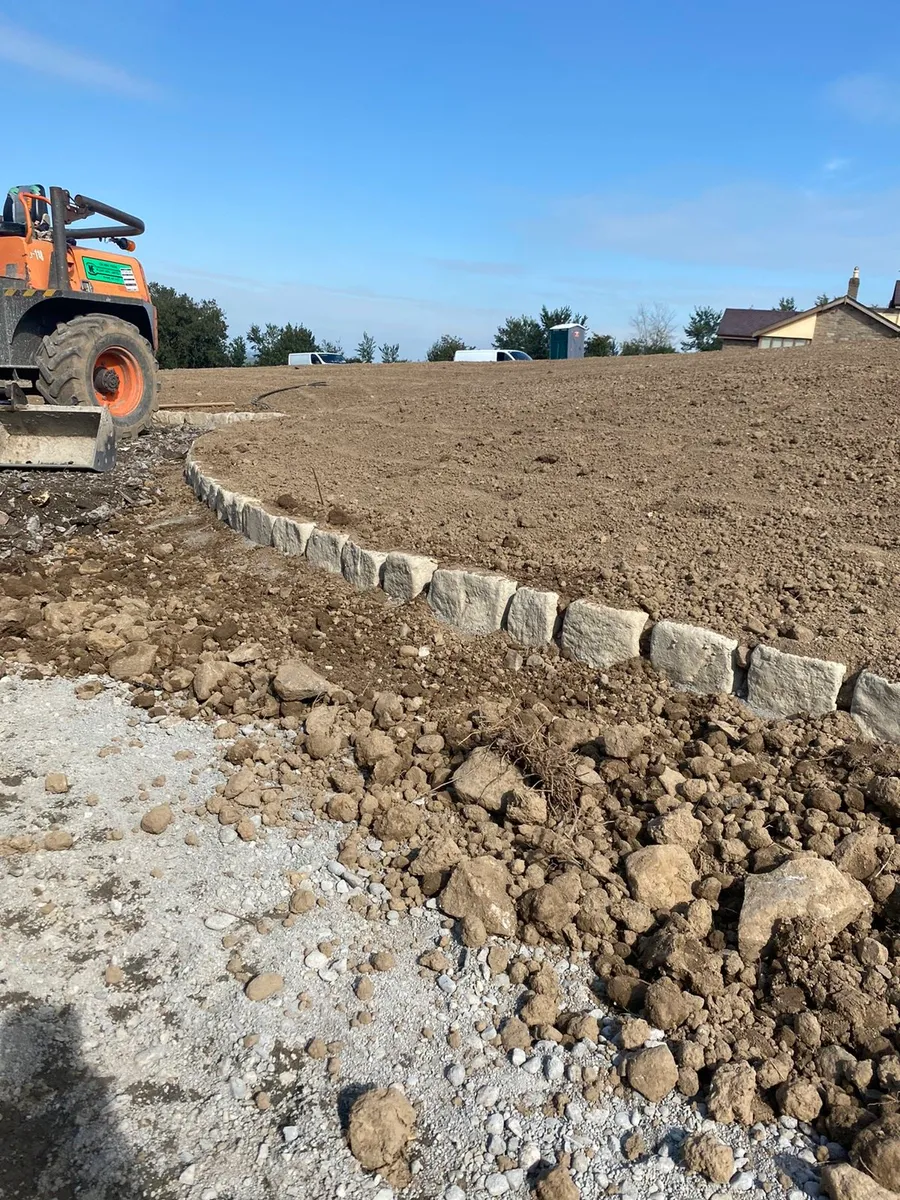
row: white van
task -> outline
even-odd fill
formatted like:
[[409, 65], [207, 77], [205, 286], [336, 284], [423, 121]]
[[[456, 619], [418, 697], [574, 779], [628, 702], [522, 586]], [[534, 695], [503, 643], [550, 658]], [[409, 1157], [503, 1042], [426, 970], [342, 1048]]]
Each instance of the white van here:
[[475, 349], [471, 350], [457, 350], [454, 355], [454, 362], [497, 362], [520, 361], [532, 361], [531, 356], [520, 350], [494, 349]]
[[322, 365], [341, 364], [346, 362], [343, 353], [311, 352], [289, 353], [288, 365], [292, 367], [298, 367], [310, 365]]

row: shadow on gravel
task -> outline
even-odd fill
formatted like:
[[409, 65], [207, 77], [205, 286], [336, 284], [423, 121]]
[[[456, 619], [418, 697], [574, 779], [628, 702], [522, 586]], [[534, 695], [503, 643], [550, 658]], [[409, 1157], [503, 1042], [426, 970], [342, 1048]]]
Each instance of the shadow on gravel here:
[[356, 1100], [365, 1093], [373, 1089], [374, 1085], [370, 1083], [353, 1083], [342, 1088], [337, 1097], [337, 1108], [339, 1123], [342, 1131], [346, 1134], [349, 1128], [350, 1112]]
[[145, 1196], [130, 1152], [107, 1109], [113, 1097], [107, 1081], [93, 1073], [82, 1057], [80, 1019], [71, 1007], [58, 1009], [29, 996], [5, 997], [17, 1005], [15, 1011], [7, 1011], [0, 1024], [0, 1195], [6, 1200], [138, 1200]]

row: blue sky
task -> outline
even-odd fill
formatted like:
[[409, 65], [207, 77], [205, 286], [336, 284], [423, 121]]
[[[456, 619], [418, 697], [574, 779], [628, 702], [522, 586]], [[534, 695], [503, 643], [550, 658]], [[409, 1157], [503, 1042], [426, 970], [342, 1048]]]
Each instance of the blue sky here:
[[843, 293], [852, 267], [862, 268], [862, 301], [885, 304], [900, 267], [897, 214], [900, 203], [900, 14], [895, 6], [858, 7], [834, 0], [798, 0], [779, 9], [700, 0], [593, 3], [558, 7], [527, 0], [388, 0], [342, 3], [139, 0], [133, 4], [44, 0], [38, 6], [0, 1], [0, 52], [5, 114], [2, 186], [39, 181], [108, 200], [147, 219], [139, 250], [150, 277], [223, 304], [234, 334], [256, 321], [302, 321], [350, 351], [364, 329], [415, 358], [444, 331], [486, 346], [504, 316], [564, 303], [587, 312], [592, 330], [624, 335], [637, 304], [664, 301], [682, 322], [695, 304], [768, 307], [789, 293], [804, 307], [820, 292]]

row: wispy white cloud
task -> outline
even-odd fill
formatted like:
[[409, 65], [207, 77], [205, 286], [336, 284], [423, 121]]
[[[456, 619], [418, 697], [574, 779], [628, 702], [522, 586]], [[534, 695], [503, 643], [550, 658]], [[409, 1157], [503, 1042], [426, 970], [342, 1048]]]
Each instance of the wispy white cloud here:
[[861, 73], [841, 77], [832, 83], [826, 91], [833, 105], [854, 119], [871, 123], [900, 124], [900, 89], [897, 81], [875, 73]]
[[846, 170], [851, 164], [851, 160], [846, 158], [835, 157], [826, 161], [823, 165], [824, 172], [831, 174], [837, 173]]
[[161, 98], [161, 91], [157, 86], [117, 66], [86, 55], [0, 19], [0, 61], [27, 68], [29, 74], [40, 74], [97, 92], [105, 92], [136, 100], [154, 101]]
[[[792, 188], [769, 183], [749, 182], [716, 187], [666, 203], [648, 201], [646, 195], [604, 194], [561, 199], [552, 205], [550, 217], [556, 229], [565, 228], [570, 239], [586, 249], [696, 266], [782, 270], [837, 271], [843, 273], [855, 264], [877, 271], [896, 256], [895, 230], [888, 215], [900, 205], [900, 187], [875, 191]], [[532, 236], [539, 239], [545, 220], [534, 224]]]
[[198, 297], [212, 294], [224, 306], [232, 334], [245, 331], [251, 323], [305, 321], [319, 337], [340, 342], [345, 349], [355, 346], [362, 330], [369, 330], [379, 341], [400, 342], [403, 356], [422, 357], [426, 349], [441, 333], [452, 333], [476, 344], [486, 344], [509, 310], [448, 302], [426, 295], [397, 296], [360, 286], [328, 287], [300, 281], [287, 282], [253, 279], [160, 260], [152, 264], [145, 259], [143, 264], [151, 276]]

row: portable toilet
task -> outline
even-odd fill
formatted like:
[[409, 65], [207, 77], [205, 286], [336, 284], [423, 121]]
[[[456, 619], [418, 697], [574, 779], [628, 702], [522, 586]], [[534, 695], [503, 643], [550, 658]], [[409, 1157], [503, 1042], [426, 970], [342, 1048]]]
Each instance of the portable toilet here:
[[584, 354], [586, 326], [577, 323], [558, 324], [550, 328], [549, 341], [549, 359], [567, 359], [582, 358]]

